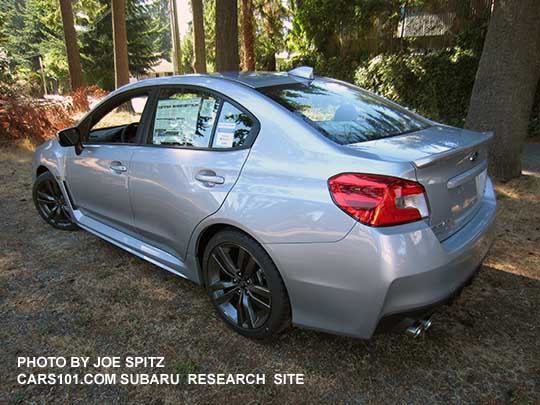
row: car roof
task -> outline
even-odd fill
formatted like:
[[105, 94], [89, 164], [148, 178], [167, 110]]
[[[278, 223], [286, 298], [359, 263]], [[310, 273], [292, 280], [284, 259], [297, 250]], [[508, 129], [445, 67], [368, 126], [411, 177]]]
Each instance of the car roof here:
[[305, 80], [291, 75], [286, 72], [260, 72], [228, 72], [211, 74], [211, 76], [220, 77], [239, 82], [253, 88], [257, 88], [290, 84], [306, 82]]
[[130, 83], [118, 89], [118, 91], [124, 91], [141, 87], [159, 85], [187, 84], [185, 79], [206, 78], [221, 79], [242, 84], [251, 88], [260, 88], [264, 87], [284, 85], [300, 83], [306, 83], [305, 79], [291, 75], [286, 72], [226, 72], [224, 73], [198, 74], [177, 75], [154, 78], [152, 78]]

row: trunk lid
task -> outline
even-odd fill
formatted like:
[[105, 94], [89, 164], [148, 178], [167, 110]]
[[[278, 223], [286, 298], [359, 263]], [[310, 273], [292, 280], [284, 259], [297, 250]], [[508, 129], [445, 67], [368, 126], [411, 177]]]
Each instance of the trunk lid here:
[[377, 140], [348, 145], [347, 147], [374, 155], [379, 159], [399, 162], [408, 161], [414, 166], [417, 179], [424, 187], [426, 191], [430, 210], [430, 225], [440, 241], [444, 240], [464, 226], [474, 215], [483, 196], [487, 177], [487, 164], [488, 144], [492, 137], [492, 133], [480, 133], [441, 125], [437, 125], [420, 131]]

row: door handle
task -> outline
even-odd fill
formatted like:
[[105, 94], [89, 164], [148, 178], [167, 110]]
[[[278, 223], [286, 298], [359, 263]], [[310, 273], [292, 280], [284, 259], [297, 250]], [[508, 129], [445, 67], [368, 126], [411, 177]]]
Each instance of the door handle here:
[[211, 174], [208, 172], [199, 172], [195, 177], [195, 179], [203, 183], [205, 183], [209, 185], [218, 184], [224, 184], [225, 180], [225, 178], [221, 176], [216, 175], [215, 173]]
[[118, 161], [114, 161], [110, 164], [110, 168], [113, 172], [120, 173], [125, 172], [127, 171], [127, 167], [120, 162]]

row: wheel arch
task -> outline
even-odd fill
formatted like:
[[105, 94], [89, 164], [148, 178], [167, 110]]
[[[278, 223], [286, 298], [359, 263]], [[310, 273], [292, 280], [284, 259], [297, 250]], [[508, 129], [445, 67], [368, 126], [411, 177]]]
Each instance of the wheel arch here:
[[50, 172], [50, 171], [45, 165], [41, 164], [36, 168], [36, 177], [37, 177], [46, 172]]
[[255, 240], [258, 240], [244, 230], [236, 226], [226, 223], [213, 223], [204, 228], [199, 234], [196, 241], [195, 248], [195, 256], [197, 260], [199, 271], [200, 281], [204, 280], [202, 272], [203, 270], [203, 266], [202, 259], [203, 261], [204, 252], [208, 243], [211, 239], [214, 236], [218, 233], [225, 230], [235, 230], [243, 233]]
[[203, 269], [203, 261], [204, 251], [211, 238], [219, 232], [226, 230], [234, 230], [244, 234], [256, 241], [269, 256], [274, 263], [287, 289], [287, 286], [282, 274], [278, 261], [259, 239], [247, 230], [240, 226], [226, 222], [220, 222], [222, 221], [209, 224], [202, 229], [196, 237], [194, 247], [192, 251], [195, 257], [198, 270], [199, 281], [200, 279], [202, 284], [204, 284]]

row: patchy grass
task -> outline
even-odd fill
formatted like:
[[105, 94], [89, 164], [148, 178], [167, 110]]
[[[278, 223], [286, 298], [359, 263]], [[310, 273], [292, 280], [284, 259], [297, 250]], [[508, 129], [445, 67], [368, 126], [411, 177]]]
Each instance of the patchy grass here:
[[[273, 341], [261, 342], [248, 340], [233, 333], [217, 318], [202, 288], [159, 269], [85, 232], [62, 232], [47, 226], [36, 213], [31, 198], [30, 155], [28, 151], [8, 151], [0, 149], [0, 206], [2, 210], [0, 225], [0, 402], [29, 403], [56, 402], [215, 403], [227, 398], [231, 403], [306, 402], [388, 403], [477, 402], [538, 403], [540, 366], [540, 250], [540, 178], [531, 175], [497, 186], [499, 201], [497, 240], [476, 280], [454, 304], [436, 315], [434, 325], [427, 337], [415, 341], [402, 335], [379, 335], [367, 342], [294, 328]], [[259, 386], [105, 386], [17, 385], [17, 373], [29, 371], [16, 368], [16, 356], [46, 356], [165, 356], [166, 371], [184, 376], [193, 371], [203, 373], [266, 373], [268, 381], [276, 373], [305, 373], [306, 385], [278, 386], [269, 383]]]
[[187, 360], [189, 361], [180, 361], [176, 363], [173, 372], [179, 375], [181, 380], [185, 383], [187, 383], [189, 373], [190, 374], [197, 373], [197, 365], [191, 361]]

